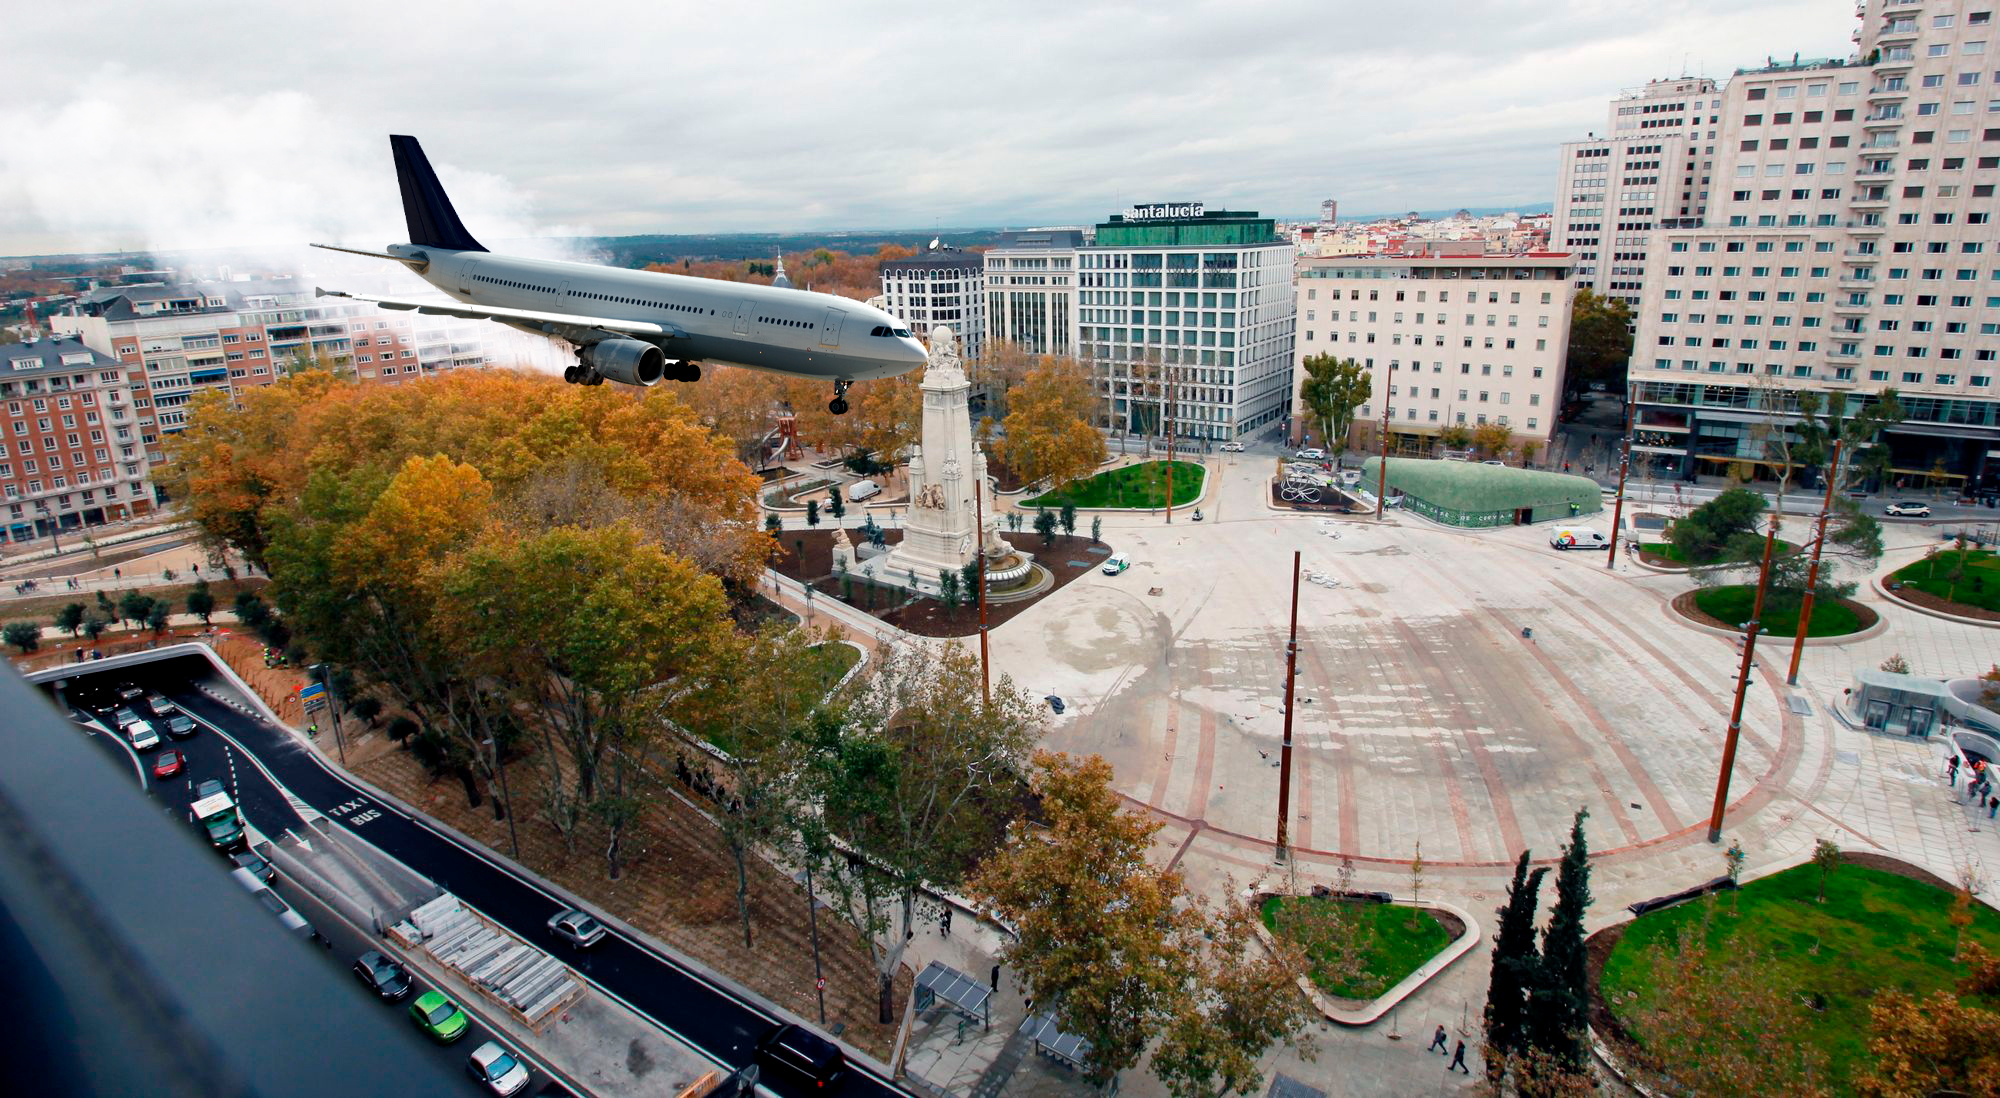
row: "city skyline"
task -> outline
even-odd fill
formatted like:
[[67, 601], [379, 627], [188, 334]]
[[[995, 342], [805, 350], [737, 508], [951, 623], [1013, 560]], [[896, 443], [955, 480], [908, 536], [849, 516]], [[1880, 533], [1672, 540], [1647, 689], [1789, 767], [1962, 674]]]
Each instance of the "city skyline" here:
[[[385, 40], [379, 27], [262, 10], [135, 18], [108, 7], [28, 14], [21, 39], [45, 44], [22, 54], [4, 101], [24, 127], [0, 158], [0, 254], [268, 245], [332, 236], [364, 241], [395, 238], [400, 226], [383, 134], [408, 131], [424, 137], [468, 216], [496, 237], [1078, 223], [1141, 201], [1189, 200], [1283, 214], [1304, 214], [1329, 195], [1356, 212], [1541, 204], [1553, 198], [1559, 143], [1598, 123], [1607, 91], [1686, 70], [1722, 78], [1777, 51], [1846, 55], [1845, 21], [1825, 3], [1693, 4], [1640, 12], [1573, 6], [1488, 5], [1417, 41], [1399, 33], [1394, 11], [1348, 13], [1335, 26], [1309, 5], [1131, 10], [1033, 6], [945, 19], [874, 10], [736, 16], [711, 12], [651, 23], [639, 7], [572, 15], [564, 35], [523, 35], [520, 22], [447, 6], [411, 12]], [[449, 63], [426, 58], [424, 43], [448, 43]], [[304, 36], [312, 50], [268, 48]]]

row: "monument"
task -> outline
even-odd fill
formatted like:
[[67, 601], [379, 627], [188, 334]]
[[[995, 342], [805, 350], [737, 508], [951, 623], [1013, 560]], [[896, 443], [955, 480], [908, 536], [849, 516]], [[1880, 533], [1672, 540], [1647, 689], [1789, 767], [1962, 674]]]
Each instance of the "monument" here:
[[[975, 543], [988, 553], [988, 588], [1001, 576], [996, 570], [1000, 558], [1011, 556], [1006, 579], [1027, 573], [1027, 554], [1005, 544], [997, 535], [996, 509], [987, 472], [986, 456], [975, 445], [968, 404], [970, 385], [960, 362], [955, 337], [949, 327], [940, 325], [931, 330], [928, 360], [921, 384], [923, 398], [921, 444], [912, 450], [908, 464], [910, 503], [901, 543], [881, 558], [883, 578], [906, 586], [912, 574], [920, 591], [937, 592], [942, 571], [957, 571], [975, 560]], [[976, 520], [983, 509], [983, 530]], [[976, 503], [973, 492], [985, 493]]]

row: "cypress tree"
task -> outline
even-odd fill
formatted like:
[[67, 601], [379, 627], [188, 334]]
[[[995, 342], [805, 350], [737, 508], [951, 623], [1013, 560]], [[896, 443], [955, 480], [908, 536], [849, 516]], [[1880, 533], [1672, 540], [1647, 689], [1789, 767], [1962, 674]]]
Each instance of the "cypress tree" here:
[[1542, 951], [1529, 1019], [1529, 1044], [1569, 1069], [1582, 1070], [1588, 1057], [1585, 1036], [1588, 1018], [1587, 964], [1583, 928], [1584, 914], [1590, 904], [1588, 850], [1583, 828], [1588, 811], [1579, 808], [1558, 871], [1555, 902], [1542, 941]]
[[1530, 851], [1524, 850], [1519, 857], [1504, 905], [1497, 910], [1498, 927], [1494, 941], [1488, 999], [1484, 1013], [1487, 1070], [1496, 1083], [1508, 1057], [1524, 1052], [1528, 994], [1534, 983], [1537, 964], [1535, 925], [1540, 887], [1548, 868], [1529, 869]]

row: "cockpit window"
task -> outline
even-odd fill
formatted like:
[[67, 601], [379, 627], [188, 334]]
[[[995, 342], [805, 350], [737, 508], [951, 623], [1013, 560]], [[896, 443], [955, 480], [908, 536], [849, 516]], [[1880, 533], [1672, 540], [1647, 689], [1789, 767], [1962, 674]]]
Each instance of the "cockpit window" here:
[[907, 338], [911, 336], [909, 329], [879, 325], [871, 329], [871, 336], [880, 337], [896, 337]]

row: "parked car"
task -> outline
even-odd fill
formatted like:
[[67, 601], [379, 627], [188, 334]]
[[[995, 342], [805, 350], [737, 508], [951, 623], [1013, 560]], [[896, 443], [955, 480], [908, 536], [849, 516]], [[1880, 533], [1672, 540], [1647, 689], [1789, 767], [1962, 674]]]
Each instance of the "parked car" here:
[[428, 1036], [439, 1043], [451, 1043], [463, 1037], [469, 1027], [469, 1018], [455, 1002], [441, 992], [431, 991], [418, 997], [408, 1008], [408, 1014], [414, 1024]]
[[197, 726], [191, 717], [184, 713], [175, 712], [165, 718], [165, 730], [168, 737], [179, 739], [194, 735], [197, 730]]
[[233, 862], [240, 869], [248, 873], [257, 880], [267, 884], [275, 879], [275, 869], [268, 861], [256, 853], [245, 850], [232, 855]]
[[1920, 501], [1899, 501], [1888, 504], [1885, 508], [1885, 513], [1892, 517], [1928, 517], [1932, 514], [1929, 505]]
[[1609, 539], [1605, 534], [1590, 528], [1578, 526], [1558, 526], [1551, 533], [1549, 541], [1550, 545], [1558, 550], [1581, 549], [1603, 549], [1608, 547]]
[[1102, 568], [1103, 574], [1116, 575], [1121, 573], [1130, 567], [1130, 560], [1125, 554], [1119, 553], [1113, 555], [1107, 559]]
[[467, 1062], [467, 1072], [494, 1094], [504, 1096], [515, 1095], [530, 1083], [530, 1072], [517, 1056], [497, 1042], [489, 1040], [474, 1050]]
[[844, 1055], [837, 1045], [796, 1024], [787, 1024], [771, 1030], [756, 1044], [755, 1059], [762, 1065], [801, 1076], [814, 1082], [817, 1088], [830, 1087], [845, 1075], [846, 1065]]
[[882, 490], [881, 485], [873, 480], [862, 480], [854, 483], [847, 489], [846, 498], [849, 502], [860, 502], [879, 494]]
[[548, 928], [557, 936], [580, 948], [587, 948], [594, 945], [606, 935], [607, 930], [603, 924], [588, 914], [578, 909], [567, 909], [552, 916], [547, 922]]
[[1239, 453], [1244, 451], [1244, 446], [1241, 442], [1232, 441], [1223, 443], [1220, 447], [1220, 451], [1228, 453]]
[[164, 779], [172, 777], [182, 772], [185, 765], [185, 758], [178, 750], [169, 750], [162, 753], [156, 760], [153, 772], [155, 779]]
[[412, 988], [407, 974], [402, 968], [379, 951], [369, 949], [354, 962], [352, 969], [357, 979], [372, 992], [385, 1001], [396, 1002], [407, 996]]

